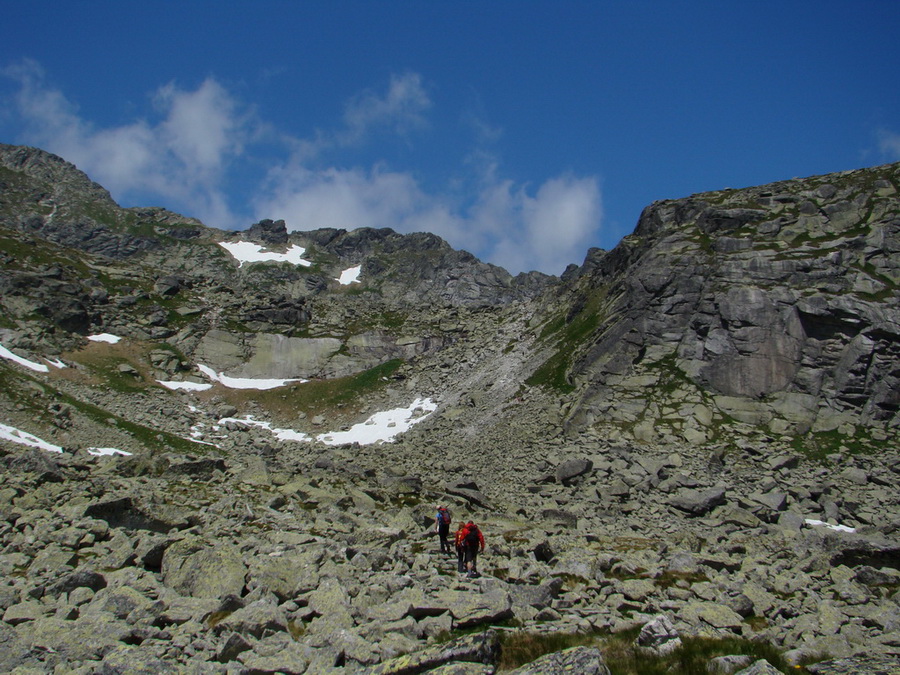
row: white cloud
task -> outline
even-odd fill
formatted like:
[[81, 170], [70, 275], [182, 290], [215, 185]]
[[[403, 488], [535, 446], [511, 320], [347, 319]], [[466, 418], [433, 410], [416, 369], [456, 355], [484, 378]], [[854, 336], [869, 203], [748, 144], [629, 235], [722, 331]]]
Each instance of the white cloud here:
[[290, 229], [306, 230], [327, 227], [350, 229], [361, 227], [392, 227], [396, 229], [409, 219], [427, 199], [409, 174], [386, 171], [378, 167], [368, 172], [358, 169], [349, 170], [333, 168], [315, 171], [295, 165], [290, 167], [280, 167], [271, 173], [270, 190], [257, 202], [256, 211], [259, 216], [283, 218]]
[[273, 173], [270, 189], [256, 205], [257, 216], [284, 219], [290, 230], [307, 230], [328, 227], [347, 229], [362, 227], [389, 227], [399, 232], [428, 231], [441, 236], [454, 246], [479, 253], [484, 259], [504, 267], [514, 273], [535, 269], [558, 275], [571, 262], [580, 263], [587, 249], [596, 238], [601, 216], [601, 197], [597, 179], [566, 176], [548, 180], [531, 197], [524, 188], [517, 189], [508, 180], [485, 186], [475, 206], [467, 215], [446, 200], [424, 193], [411, 175], [377, 169], [371, 171], [330, 169], [316, 172], [296, 166], [291, 169], [281, 168]]
[[307, 138], [284, 137], [283, 141], [291, 150], [292, 158], [288, 164], [305, 164], [322, 157], [327, 152], [355, 146], [361, 146], [376, 136], [387, 132], [395, 136], [407, 137], [413, 129], [422, 129], [428, 126], [425, 112], [433, 105], [418, 73], [407, 73], [402, 75], [392, 75], [386, 91], [382, 94], [367, 90], [352, 98], [345, 107], [342, 124], [331, 130], [318, 129]]
[[879, 151], [890, 161], [900, 161], [900, 134], [882, 128], [878, 133]]
[[537, 260], [536, 268], [544, 270], [551, 269], [561, 273], [569, 262], [580, 262], [591, 241], [595, 240], [601, 217], [601, 198], [598, 184], [595, 178], [577, 178], [566, 176], [549, 180], [540, 187], [534, 199], [527, 199], [523, 221], [526, 250]]
[[[251, 219], [235, 213], [226, 195], [244, 194], [249, 203], [238, 205], [241, 212], [253, 210], [256, 218], [283, 218], [291, 229], [389, 227], [399, 232], [428, 231], [514, 273], [534, 269], [559, 275], [568, 263], [579, 262], [596, 238], [601, 220], [601, 195], [596, 177], [561, 176], [549, 178], [535, 189], [515, 183], [503, 176], [498, 155], [481, 146], [498, 140], [503, 131], [481, 121], [477, 126], [477, 147], [466, 156], [458, 182], [445, 187], [445, 193], [427, 192], [413, 173], [395, 170], [375, 161], [364, 167], [314, 166], [313, 161], [344, 147], [358, 146], [381, 135], [405, 136], [413, 130], [427, 127], [426, 112], [433, 106], [420, 75], [413, 73], [393, 76], [384, 92], [365, 91], [348, 103], [342, 122], [333, 130], [318, 130], [305, 139], [279, 134], [257, 119], [252, 108], [239, 101], [213, 77], [190, 90], [171, 83], [159, 88], [153, 96], [156, 117], [100, 129], [81, 117], [76, 106], [60, 91], [47, 84], [41, 67], [31, 60], [1, 71], [19, 84], [14, 107], [22, 122], [26, 142], [56, 153], [76, 164], [120, 200], [143, 205], [156, 197], [166, 206], [225, 230], [246, 227]], [[264, 135], [279, 139], [281, 156], [268, 157], [269, 173], [259, 185], [234, 186], [233, 170], [238, 161], [253, 162], [254, 143]], [[886, 135], [882, 146], [891, 148], [897, 137]]]
[[413, 128], [427, 126], [423, 114], [431, 105], [431, 101], [422, 83], [420, 74], [414, 73], [407, 73], [402, 75], [392, 75], [386, 94], [382, 96], [370, 91], [365, 92], [354, 98], [346, 108], [344, 118], [346, 130], [338, 136], [343, 143], [358, 142], [373, 130], [379, 128], [387, 128], [395, 133], [403, 135]]
[[171, 83], [157, 91], [156, 101], [166, 118], [160, 127], [160, 135], [169, 149], [181, 162], [191, 176], [202, 181], [214, 180], [221, 172], [227, 159], [240, 154], [242, 147], [242, 122], [236, 115], [236, 103], [222, 86], [213, 79], [207, 79], [194, 91], [183, 91]]
[[180, 208], [212, 225], [229, 228], [238, 224], [228, 208], [222, 185], [222, 175], [229, 162], [241, 153], [250, 118], [237, 115], [238, 105], [223, 87], [210, 77], [191, 92], [170, 84], [160, 88], [154, 97], [162, 120], [156, 124], [141, 120], [115, 127], [97, 129], [79, 116], [77, 107], [61, 92], [46, 83], [43, 69], [34, 61], [27, 60], [3, 70], [4, 75], [18, 81], [19, 88], [14, 101], [23, 123], [25, 142], [53, 152], [72, 162], [109, 190], [120, 202], [132, 194], [159, 194], [171, 208]]

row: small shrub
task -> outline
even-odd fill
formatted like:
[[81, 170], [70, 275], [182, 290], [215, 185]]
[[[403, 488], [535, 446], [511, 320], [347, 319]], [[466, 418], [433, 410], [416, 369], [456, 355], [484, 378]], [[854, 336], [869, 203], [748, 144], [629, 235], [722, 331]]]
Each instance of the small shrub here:
[[301, 621], [289, 620], [287, 624], [288, 632], [294, 640], [298, 640], [306, 634], [307, 628], [305, 623]]
[[701, 572], [679, 572], [665, 571], [658, 577], [654, 579], [655, 585], [661, 588], [666, 589], [678, 584], [679, 581], [684, 581], [690, 584], [709, 581], [709, 578]]
[[234, 612], [230, 610], [222, 610], [215, 612], [211, 613], [206, 619], [206, 623], [209, 628], [213, 628], [224, 620]]

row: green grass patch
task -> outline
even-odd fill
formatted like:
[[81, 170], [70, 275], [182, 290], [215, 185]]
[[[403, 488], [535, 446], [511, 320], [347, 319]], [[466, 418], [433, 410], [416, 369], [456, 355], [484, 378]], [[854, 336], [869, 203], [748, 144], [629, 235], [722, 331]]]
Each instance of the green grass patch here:
[[[143, 372], [146, 367], [139, 362], [139, 352], [129, 343], [125, 345], [109, 345], [96, 343], [89, 346], [72, 355], [74, 359], [89, 369], [90, 373], [105, 387], [121, 393], [130, 394], [144, 391], [147, 387]], [[120, 371], [119, 366], [130, 366], [134, 371]]]
[[201, 444], [161, 430], [151, 428], [122, 419], [92, 405], [70, 398], [63, 394], [61, 398], [67, 403], [85, 414], [93, 417], [97, 421], [108, 423], [109, 418], [115, 421], [115, 427], [125, 432], [146, 447], [167, 452], [173, 450], [187, 453], [200, 454], [206, 454], [212, 446]]
[[531, 662], [545, 655], [578, 646], [597, 645], [598, 636], [594, 634], [582, 634], [559, 632], [536, 633], [532, 632], [504, 632], [500, 635], [501, 643], [500, 657], [497, 667], [498, 671], [509, 671]]
[[560, 575], [553, 575], [557, 578], [562, 580], [562, 591], [570, 591], [586, 587], [591, 585], [591, 581], [581, 576], [567, 573]]
[[504, 632], [501, 636], [501, 653], [497, 671], [503, 672], [509, 671], [529, 663], [544, 655], [579, 646], [591, 646], [599, 648], [612, 675], [695, 675], [708, 672], [707, 666], [711, 660], [719, 656], [736, 655], [747, 655], [752, 663], [762, 658], [783, 672], [809, 673], [804, 667], [789, 667], [778, 648], [770, 644], [734, 637], [716, 639], [696, 637], [683, 637], [681, 646], [664, 656], [657, 656], [639, 649], [633, 644], [639, 629], [635, 629], [610, 636], [598, 633], [522, 632]]
[[525, 381], [525, 385], [548, 387], [564, 393], [571, 393], [575, 388], [568, 378], [568, 372], [580, 347], [586, 344], [590, 336], [599, 328], [603, 314], [600, 307], [605, 297], [605, 292], [598, 292], [584, 300], [572, 311], [567, 315], [559, 315], [547, 323], [541, 331], [541, 340], [554, 340], [555, 353], [530, 376]]
[[820, 460], [825, 460], [828, 455], [836, 453], [848, 453], [852, 455], [863, 455], [877, 452], [881, 444], [873, 439], [868, 429], [861, 427], [856, 427], [853, 435], [849, 436], [842, 433], [838, 429], [821, 432], [811, 432], [801, 436], [794, 436], [789, 443], [794, 451], [811, 459]]
[[[115, 229], [120, 225], [120, 211], [114, 206], [103, 203], [95, 202], [88, 202], [81, 205], [78, 209], [78, 213], [96, 223]], [[127, 224], [135, 219], [133, 215], [128, 214], [125, 219]]]
[[[648, 655], [634, 646], [632, 640], [619, 642], [615, 637], [608, 641], [604, 650], [609, 668], [614, 675], [695, 675], [708, 672], [707, 665], [713, 658], [730, 655], [749, 655], [751, 663], [763, 658], [774, 667], [784, 672], [789, 668], [779, 649], [768, 643], [753, 641], [735, 637], [718, 639], [697, 637], [682, 637], [682, 644], [668, 655], [658, 656]], [[791, 672], [805, 673], [805, 669], [790, 668]]]
[[45, 266], [49, 267], [58, 265], [66, 270], [67, 280], [77, 282], [89, 274], [88, 266], [77, 253], [36, 236], [27, 235], [4, 227], [0, 227], [0, 250], [12, 258], [7, 267], [14, 269], [33, 271], [37, 267]]
[[640, 579], [647, 579], [648, 577], [646, 568], [638, 567], [632, 570], [616, 569], [612, 569], [604, 574], [609, 578], [613, 578], [622, 581]]
[[658, 373], [659, 379], [655, 387], [655, 391], [662, 395], [663, 398], [667, 399], [678, 390], [685, 388], [689, 388], [700, 393], [700, 389], [696, 385], [677, 364], [677, 356], [673, 353], [654, 362], [647, 364], [647, 368]]
[[330, 380], [312, 381], [267, 391], [246, 393], [239, 390], [228, 390], [222, 393], [223, 398], [238, 406], [248, 399], [256, 400], [268, 411], [285, 419], [294, 420], [299, 410], [310, 416], [319, 414], [336, 415], [340, 416], [340, 410], [387, 386], [395, 372], [402, 366], [404, 360], [394, 359], [362, 372], [349, 376]]
[[[437, 634], [434, 639], [436, 644], [444, 644], [460, 637], [480, 633], [485, 631], [487, 627], [483, 624], [478, 624], [463, 628], [454, 628], [448, 631], [442, 631]], [[491, 624], [492, 627], [507, 628], [521, 628], [521, 622], [513, 618]], [[516, 631], [505, 631], [503, 633], [516, 634]], [[455, 576], [455, 572], [451, 573]]]

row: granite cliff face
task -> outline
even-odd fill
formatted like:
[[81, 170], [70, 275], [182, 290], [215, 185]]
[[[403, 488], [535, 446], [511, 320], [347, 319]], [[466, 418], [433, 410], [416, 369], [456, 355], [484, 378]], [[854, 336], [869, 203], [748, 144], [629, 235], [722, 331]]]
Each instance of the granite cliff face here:
[[[592, 250], [559, 279], [535, 273], [513, 276], [429, 235], [367, 229], [287, 232], [282, 220], [263, 220], [240, 232], [224, 232], [160, 208], [120, 208], [105, 190], [64, 160], [37, 149], [0, 145], [0, 635], [0, 671], [111, 673], [131, 672], [298, 673], [494, 672], [504, 649], [518, 634], [581, 633], [593, 646], [547, 656], [519, 672], [604, 671], [617, 650], [658, 659], [694, 636], [771, 643], [792, 663], [828, 655], [847, 659], [810, 667], [821, 674], [891, 669], [900, 655], [900, 496], [897, 492], [900, 371], [900, 164], [655, 203], [644, 211], [635, 231], [611, 251]], [[479, 579], [460, 579], [432, 540], [433, 509], [439, 502], [482, 524], [488, 540]], [[749, 663], [747, 656], [728, 653], [727, 663]], [[759, 662], [742, 673], [769, 672]]]
[[565, 365], [565, 382], [573, 386], [576, 402], [569, 424], [613, 423], [632, 429], [638, 436], [675, 435], [693, 441], [715, 437], [732, 421], [761, 426], [771, 433], [803, 436], [839, 430], [842, 436], [873, 435], [878, 442], [897, 432], [900, 407], [898, 371], [900, 360], [900, 248], [900, 214], [897, 188], [900, 169], [893, 165], [840, 174], [706, 194], [653, 204], [644, 211], [634, 233], [612, 252], [591, 252], [580, 270], [571, 274], [566, 297], [569, 324], [587, 324]]

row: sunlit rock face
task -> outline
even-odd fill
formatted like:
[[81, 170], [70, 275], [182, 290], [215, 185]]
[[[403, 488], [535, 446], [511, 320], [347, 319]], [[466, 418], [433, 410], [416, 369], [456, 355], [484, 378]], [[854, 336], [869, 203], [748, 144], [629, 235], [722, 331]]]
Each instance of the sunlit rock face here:
[[[899, 378], [895, 366], [900, 355], [900, 308], [896, 291], [900, 273], [900, 220], [897, 216], [897, 165], [748, 188], [695, 195], [685, 199], [655, 203], [644, 211], [634, 234], [610, 253], [592, 251], [571, 287], [583, 304], [592, 302], [597, 325], [594, 338], [579, 343], [568, 377], [584, 391], [573, 421], [594, 417], [603, 400], [640, 395], [647, 382], [668, 378], [669, 386], [681, 389], [684, 398], [700, 404], [690, 390], [706, 393], [705, 405], [725, 411], [741, 407], [743, 417], [799, 433], [856, 424], [883, 429], [897, 427]], [[683, 378], [680, 385], [671, 379], [673, 369]]]

